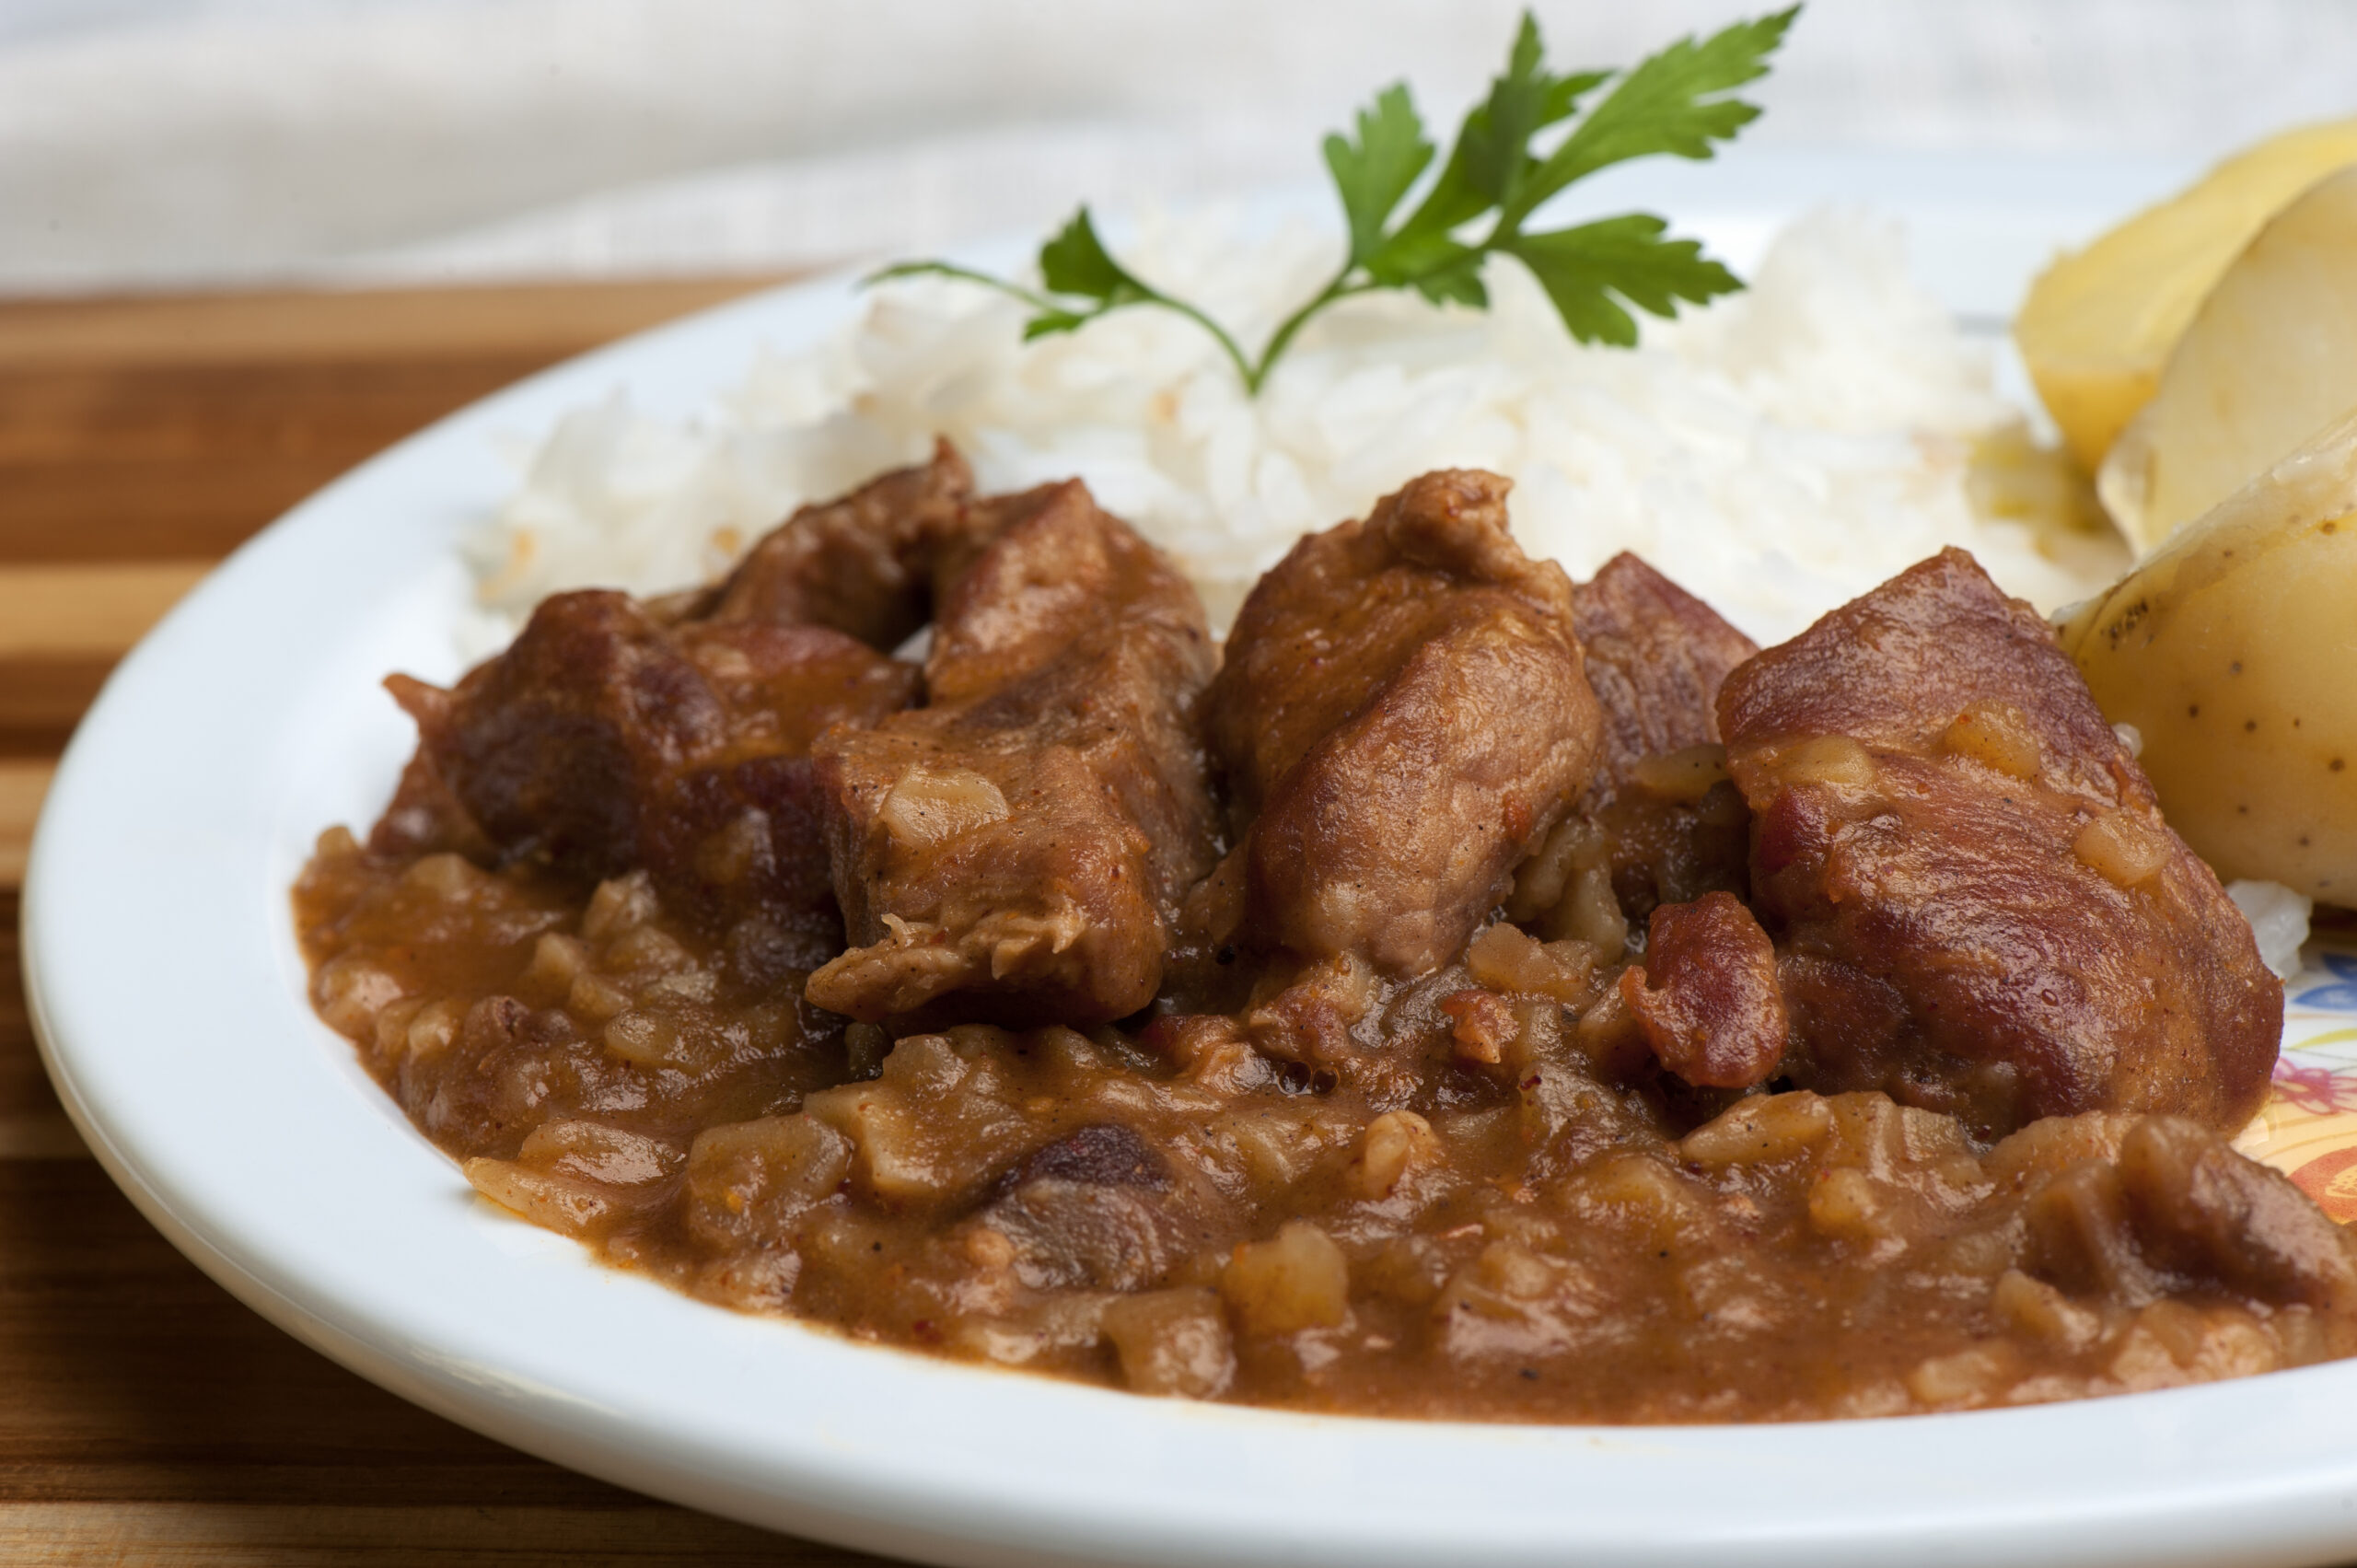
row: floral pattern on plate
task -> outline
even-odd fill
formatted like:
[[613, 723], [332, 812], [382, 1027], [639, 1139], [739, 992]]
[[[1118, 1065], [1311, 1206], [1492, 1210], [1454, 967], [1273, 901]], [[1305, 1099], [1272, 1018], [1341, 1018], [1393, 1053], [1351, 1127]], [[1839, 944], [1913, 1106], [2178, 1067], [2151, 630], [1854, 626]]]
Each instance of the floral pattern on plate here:
[[2305, 949], [2302, 971], [2287, 983], [2284, 1041], [2269, 1102], [2235, 1142], [2239, 1150], [2285, 1172], [2338, 1222], [2357, 1223], [2357, 939], [2337, 932]]

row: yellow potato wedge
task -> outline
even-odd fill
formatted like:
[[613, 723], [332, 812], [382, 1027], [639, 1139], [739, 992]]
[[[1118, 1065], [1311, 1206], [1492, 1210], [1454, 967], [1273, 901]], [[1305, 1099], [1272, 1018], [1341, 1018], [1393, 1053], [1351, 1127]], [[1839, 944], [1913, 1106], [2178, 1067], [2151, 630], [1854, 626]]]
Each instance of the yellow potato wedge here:
[[2092, 474], [2129, 420], [2154, 396], [2167, 357], [2220, 278], [2265, 224], [2317, 180], [2357, 161], [2357, 119], [2288, 131], [2220, 165], [2190, 190], [2132, 218], [2082, 250], [2061, 258], [2033, 285], [2014, 324], [2015, 341], [2030, 376], [2074, 459]]
[[2251, 877], [2283, 883], [2316, 900], [2357, 907], [2357, 412], [2352, 412], [2183, 530], [2110, 590], [2067, 616], [2060, 634], [2106, 715], [2142, 733], [2143, 763], [2170, 824], [2225, 879]]
[[2140, 552], [2150, 549], [2260, 474], [2357, 403], [2357, 165], [2312, 187], [2262, 229], [2218, 282], [2169, 358], [2155, 396], [2123, 432], [2102, 466], [2096, 485], [2107, 511]]

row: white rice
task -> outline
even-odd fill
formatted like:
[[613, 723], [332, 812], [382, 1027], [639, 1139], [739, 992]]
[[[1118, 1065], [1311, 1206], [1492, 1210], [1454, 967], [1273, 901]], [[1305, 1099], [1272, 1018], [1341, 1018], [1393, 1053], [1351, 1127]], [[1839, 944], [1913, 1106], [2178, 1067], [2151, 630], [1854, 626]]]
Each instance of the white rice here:
[[2290, 980], [2299, 976], [2303, 968], [2302, 948], [2309, 937], [2314, 905], [2310, 899], [2285, 885], [2270, 881], [2244, 879], [2228, 883], [2225, 891], [2249, 922], [2263, 962], [2281, 978]]
[[[2111, 536], [1975, 514], [1966, 478], [1975, 447], [2019, 427], [2021, 414], [1992, 390], [1991, 355], [1909, 278], [1897, 226], [1858, 214], [1821, 213], [1794, 223], [1771, 247], [1747, 289], [1674, 324], [1646, 319], [1635, 351], [1575, 345], [1518, 265], [1492, 267], [1488, 313], [1386, 294], [1347, 301], [1305, 331], [1257, 401], [1199, 327], [1158, 308], [1122, 310], [1071, 335], [1022, 344], [1023, 306], [967, 284], [922, 278], [878, 288], [836, 334], [805, 353], [760, 357], [743, 384], [703, 419], [674, 423], [637, 413], [621, 396], [567, 416], [548, 437], [473, 552], [487, 604], [515, 616], [550, 591], [596, 584], [650, 593], [708, 578], [796, 505], [839, 493], [949, 436], [993, 490], [1081, 475], [1102, 501], [1181, 560], [1223, 622], [1250, 581], [1303, 533], [1356, 515], [1411, 476], [1439, 466], [1484, 466], [1514, 478], [1513, 521], [1523, 544], [1585, 577], [1619, 550], [1633, 550], [1768, 644], [1948, 543], [1965, 545], [2009, 591], [2049, 610], [2101, 587], [2126, 565]], [[1121, 250], [1134, 269], [1260, 342], [1288, 306], [1316, 291], [1337, 260], [1334, 238], [1297, 224], [1257, 238], [1202, 216], [1148, 220]]]

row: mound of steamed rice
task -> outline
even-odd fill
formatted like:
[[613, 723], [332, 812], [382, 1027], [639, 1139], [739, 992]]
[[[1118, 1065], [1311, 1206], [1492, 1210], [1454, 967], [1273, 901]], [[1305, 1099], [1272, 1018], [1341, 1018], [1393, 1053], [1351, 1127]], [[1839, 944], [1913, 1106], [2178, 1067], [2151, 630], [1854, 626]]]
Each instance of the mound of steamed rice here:
[[[1483, 466], [1514, 479], [1513, 524], [1524, 546], [1585, 578], [1618, 551], [1634, 550], [1765, 645], [1950, 543], [1968, 548], [2005, 589], [2049, 610], [2096, 592], [2128, 564], [2117, 538], [2056, 504], [1989, 506], [1990, 454], [2023, 453], [2022, 415], [1993, 390], [1991, 354], [1909, 276], [1897, 227], [1861, 215], [1821, 212], [1785, 229], [1743, 291], [1672, 323], [1646, 319], [1635, 351], [1573, 343], [1534, 282], [1511, 262], [1491, 267], [1486, 313], [1387, 293], [1347, 301], [1306, 331], [1256, 401], [1206, 333], [1170, 311], [1121, 310], [1072, 334], [1023, 343], [1024, 307], [970, 284], [916, 278], [876, 288], [836, 333], [801, 353], [759, 354], [744, 382], [699, 419], [676, 423], [639, 413], [621, 394], [561, 419], [470, 552], [485, 607], [510, 629], [545, 594], [591, 585], [651, 595], [711, 578], [794, 508], [924, 456], [937, 434], [958, 443], [990, 492], [1081, 475], [1102, 503], [1180, 560], [1223, 627], [1250, 583], [1302, 534], [1355, 516], [1410, 477], [1436, 467]], [[1337, 238], [1299, 224], [1260, 235], [1202, 217], [1148, 219], [1120, 249], [1127, 265], [1258, 343], [1337, 265]], [[2273, 966], [2296, 969], [2307, 903], [2272, 884], [2237, 884]]]
[[[1513, 519], [1523, 544], [1584, 577], [1619, 550], [1634, 550], [1767, 644], [1947, 544], [1966, 545], [2009, 591], [2051, 610], [2117, 576], [2126, 558], [2108, 533], [1976, 511], [1967, 482], [1973, 453], [2018, 427], [2021, 414], [1992, 391], [1990, 354], [1909, 278], [1897, 229], [1860, 215], [1817, 214], [1782, 234], [1744, 291], [1674, 323], [1645, 319], [1641, 348], [1583, 347], [1571, 341], [1536, 285], [1512, 262], [1492, 267], [1487, 313], [1387, 293], [1346, 301], [1306, 331], [1256, 401], [1201, 329], [1164, 309], [1124, 309], [1072, 334], [1022, 343], [1023, 306], [966, 283], [921, 278], [877, 287], [835, 335], [804, 353], [761, 355], [742, 385], [701, 420], [676, 424], [636, 413], [621, 396], [563, 419], [477, 545], [485, 600], [513, 614], [552, 590], [595, 584], [649, 593], [707, 578], [793, 507], [923, 456], [937, 433], [959, 444], [988, 490], [1081, 475], [1103, 503], [1181, 560], [1223, 622], [1247, 586], [1301, 534], [1356, 515], [1411, 476], [1439, 466], [1483, 466], [1514, 478]], [[1337, 240], [1303, 224], [1245, 239], [1230, 223], [1150, 219], [1122, 251], [1140, 274], [1195, 300], [1255, 343], [1332, 271]]]

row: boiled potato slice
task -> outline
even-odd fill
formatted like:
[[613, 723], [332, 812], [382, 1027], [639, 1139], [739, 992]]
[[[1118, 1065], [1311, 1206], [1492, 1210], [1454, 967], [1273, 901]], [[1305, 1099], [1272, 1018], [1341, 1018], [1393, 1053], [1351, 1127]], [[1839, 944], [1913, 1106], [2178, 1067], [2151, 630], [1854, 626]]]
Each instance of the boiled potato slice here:
[[2276, 880], [2319, 900], [2357, 906], [2357, 412], [2352, 412], [2184, 530], [2110, 590], [2067, 617], [2060, 634], [2107, 716], [2142, 732], [2142, 759], [2171, 825], [2223, 877]]
[[2061, 258], [2035, 282], [2014, 324], [2015, 342], [2036, 387], [2076, 460], [2092, 474], [2129, 420], [2153, 397], [2171, 350], [2223, 274], [2267, 221], [2327, 174], [2357, 163], [2357, 119], [2287, 132], [2218, 166], [2196, 186], [2170, 201], [2143, 212], [2083, 250]]
[[2155, 396], [2121, 434], [2098, 475], [2098, 491], [2114, 519], [2140, 550], [2152, 548], [2179, 526], [2202, 515], [2357, 404], [2357, 166], [2324, 179], [2267, 226], [2222, 277], [2171, 355]]

